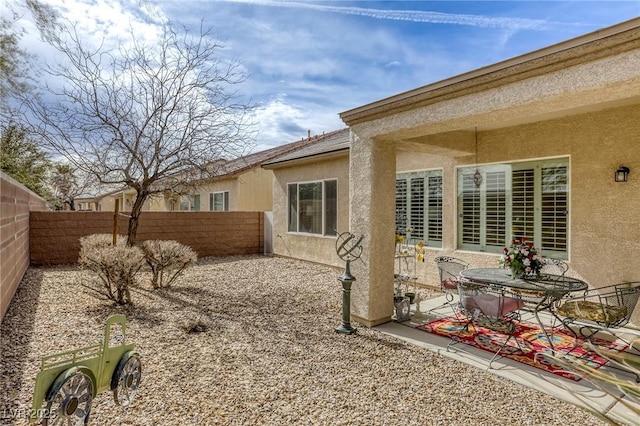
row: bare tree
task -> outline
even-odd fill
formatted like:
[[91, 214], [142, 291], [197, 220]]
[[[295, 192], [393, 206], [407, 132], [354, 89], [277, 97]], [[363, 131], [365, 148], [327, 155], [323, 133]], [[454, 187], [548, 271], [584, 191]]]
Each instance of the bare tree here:
[[51, 174], [49, 179], [52, 190], [52, 197], [57, 208], [64, 208], [65, 204], [71, 210], [75, 210], [75, 198], [84, 195], [89, 195], [90, 191], [94, 196], [100, 185], [93, 175], [88, 175], [80, 170], [75, 169], [70, 165], [66, 163], [54, 163], [52, 169]]
[[30, 14], [40, 27], [49, 32], [54, 31], [56, 27], [57, 13], [53, 8], [36, 0], [7, 0], [4, 4], [5, 8], [0, 15], [0, 117], [4, 124], [14, 122], [17, 114], [15, 110], [19, 105], [12, 102], [20, 97], [33, 88], [33, 79], [30, 74], [35, 64], [36, 56], [20, 45], [22, 39], [26, 32], [25, 28], [19, 24], [19, 20], [26, 14]]
[[116, 49], [107, 49], [105, 43], [95, 49], [84, 44], [74, 26], [67, 26], [62, 35], [50, 36], [48, 40], [63, 56], [59, 64], [46, 68], [50, 79], [42, 96], [26, 99], [30, 112], [38, 120], [30, 120], [46, 144], [65, 157], [74, 168], [97, 177], [100, 184], [108, 186], [121, 185], [135, 189], [137, 196], [132, 207], [128, 230], [128, 245], [135, 244], [139, 218], [144, 202], [153, 195], [182, 188], [194, 179], [214, 176], [220, 160], [234, 158], [247, 153], [253, 139], [249, 104], [239, 102], [234, 87], [247, 79], [237, 61], [223, 61], [220, 52], [222, 46], [212, 38], [209, 30], [200, 30], [199, 35], [192, 36], [186, 29], [179, 34], [167, 23], [151, 45], [145, 43], [130, 29], [130, 40], [120, 42]]

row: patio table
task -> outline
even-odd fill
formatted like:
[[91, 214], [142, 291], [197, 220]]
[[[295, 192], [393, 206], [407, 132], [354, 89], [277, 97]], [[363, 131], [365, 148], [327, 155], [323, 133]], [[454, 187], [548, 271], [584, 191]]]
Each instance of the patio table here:
[[472, 282], [495, 287], [519, 290], [527, 292], [532, 292], [539, 295], [539, 300], [533, 310], [534, 314], [539, 325], [545, 336], [551, 350], [554, 351], [553, 342], [543, 324], [539, 314], [546, 309], [557, 318], [555, 313], [552, 308], [555, 302], [572, 292], [584, 291], [588, 289], [588, 284], [579, 279], [562, 275], [543, 273], [538, 276], [512, 277], [510, 269], [498, 268], [476, 268], [474, 269], [467, 269], [460, 272], [460, 276]]

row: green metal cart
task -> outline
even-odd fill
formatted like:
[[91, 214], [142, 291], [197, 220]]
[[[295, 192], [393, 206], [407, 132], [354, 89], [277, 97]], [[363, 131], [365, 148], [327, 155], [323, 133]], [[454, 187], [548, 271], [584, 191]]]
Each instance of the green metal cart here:
[[124, 315], [113, 315], [106, 320], [103, 343], [43, 357], [40, 370], [36, 377], [36, 382], [30, 419], [31, 424], [41, 421], [43, 426], [52, 425], [75, 425], [88, 424], [92, 400], [97, 394], [107, 390], [112, 390], [116, 405], [128, 406], [132, 401], [138, 389], [141, 377], [141, 363], [139, 353], [134, 350], [135, 344], [125, 344], [126, 322]]

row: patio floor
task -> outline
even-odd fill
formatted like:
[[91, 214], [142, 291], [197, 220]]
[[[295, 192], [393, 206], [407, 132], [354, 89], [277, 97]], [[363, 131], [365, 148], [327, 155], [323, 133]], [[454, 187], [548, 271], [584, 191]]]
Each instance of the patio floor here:
[[[620, 419], [637, 419], [636, 415], [615, 398], [614, 395], [636, 405], [640, 410], [640, 400], [624, 394], [609, 384], [607, 392], [585, 379], [576, 382], [526, 365], [507, 358], [500, 358], [494, 361], [491, 368], [488, 367], [492, 354], [486, 351], [467, 345], [457, 345], [448, 351], [447, 346], [451, 339], [416, 329], [415, 327], [430, 322], [438, 317], [425, 312], [444, 303], [444, 296], [438, 298], [422, 301], [420, 305], [420, 310], [416, 313], [416, 306], [412, 305], [412, 315], [410, 320], [401, 323], [393, 321], [374, 327], [379, 331], [410, 343], [430, 350], [439, 354], [465, 363], [557, 398], [577, 405], [594, 409], [602, 413], [607, 413]], [[636, 378], [631, 374], [603, 366], [602, 371], [610, 372], [621, 378], [634, 382]], [[628, 336], [640, 336], [640, 331], [633, 329], [624, 329]], [[533, 314], [531, 318], [523, 318], [523, 320], [533, 320]]]

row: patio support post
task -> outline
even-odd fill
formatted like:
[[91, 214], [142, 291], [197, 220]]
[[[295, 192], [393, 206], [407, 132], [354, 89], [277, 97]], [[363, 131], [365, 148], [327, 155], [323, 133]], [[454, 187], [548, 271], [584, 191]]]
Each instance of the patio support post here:
[[357, 235], [365, 235], [361, 260], [353, 262], [351, 266], [358, 279], [358, 284], [352, 291], [352, 313], [360, 322], [369, 327], [389, 321], [393, 313], [393, 282], [395, 219], [395, 175], [396, 165], [394, 142], [376, 140], [359, 133], [357, 124], [351, 131], [350, 166], [350, 231]]

